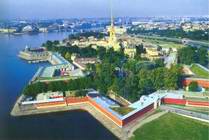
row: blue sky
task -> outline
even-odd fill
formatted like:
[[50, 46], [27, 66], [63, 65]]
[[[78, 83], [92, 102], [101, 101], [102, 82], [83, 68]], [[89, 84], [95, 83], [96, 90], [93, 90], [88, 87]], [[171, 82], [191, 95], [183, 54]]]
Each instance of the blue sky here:
[[[94, 17], [105, 17], [109, 16], [109, 0], [0, 0], [0, 19], [15, 19], [24, 18], [35, 19], [39, 18], [40, 19], [63, 18], [71, 18]], [[191, 16], [204, 15], [208, 15], [208, 0], [113, 0], [114, 14], [116, 16], [130, 16], [128, 17], [135, 16], [139, 17], [150, 16]]]

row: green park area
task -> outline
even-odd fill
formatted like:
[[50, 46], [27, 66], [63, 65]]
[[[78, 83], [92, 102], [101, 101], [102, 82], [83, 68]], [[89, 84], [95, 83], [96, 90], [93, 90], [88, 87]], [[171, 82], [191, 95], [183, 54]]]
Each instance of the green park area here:
[[146, 42], [144, 43], [149, 43], [157, 45], [162, 47], [163, 48], [174, 48], [178, 49], [186, 46], [182, 44], [169, 41], [160, 40], [156, 39], [142, 39]]
[[188, 118], [171, 113], [168, 113], [151, 122], [146, 124], [134, 132], [134, 137], [131, 138], [131, 140], [208, 140], [209, 134], [208, 135], [209, 124], [198, 121]]
[[194, 63], [191, 67], [191, 71], [194, 73], [196, 73], [194, 74], [198, 77], [204, 78], [208, 78], [209, 77], [209, 73], [207, 71], [195, 64]]

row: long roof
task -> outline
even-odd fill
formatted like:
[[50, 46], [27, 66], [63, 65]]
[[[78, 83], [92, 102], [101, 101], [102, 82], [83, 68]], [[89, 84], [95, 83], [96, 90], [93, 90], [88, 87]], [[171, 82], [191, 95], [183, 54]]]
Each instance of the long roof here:
[[105, 109], [109, 112], [116, 117], [121, 120], [123, 120], [129, 117], [139, 111], [145, 108], [153, 103], [159, 99], [160, 99], [167, 95], [164, 93], [158, 94], [160, 93], [154, 93], [147, 96], [143, 96], [137, 101], [130, 105], [128, 106], [135, 109], [134, 110], [125, 115], [122, 115], [118, 113], [111, 109], [111, 107], [115, 106], [118, 107], [120, 106], [115, 102], [105, 97], [100, 95], [97, 93], [95, 93], [99, 95], [95, 96], [90, 96], [94, 101]]

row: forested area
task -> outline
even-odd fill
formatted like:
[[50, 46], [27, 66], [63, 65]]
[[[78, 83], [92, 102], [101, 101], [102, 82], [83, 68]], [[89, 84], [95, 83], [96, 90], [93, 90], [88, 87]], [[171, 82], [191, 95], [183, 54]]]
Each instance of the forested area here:
[[[91, 56], [98, 57], [102, 62], [95, 65], [88, 65], [87, 70], [91, 72], [89, 77], [72, 80], [64, 82], [63, 81], [57, 82], [52, 82], [47, 84], [43, 83], [38, 83], [27, 86], [24, 90], [24, 94], [34, 96], [38, 93], [50, 91], [58, 91], [79, 90], [89, 88], [94, 88], [102, 93], [106, 95], [111, 92], [122, 96], [130, 101], [135, 101], [139, 99], [141, 95], [147, 95], [157, 90], [162, 89], [176, 89], [180, 87], [181, 79], [181, 66], [174, 66], [170, 69], [165, 68], [162, 60], [157, 60], [153, 62], [145, 61], [138, 59], [129, 59], [124, 55], [123, 50], [116, 52], [112, 49], [107, 50], [103, 47], [99, 47], [98, 50], [89, 51], [85, 51], [79, 48], [69, 47], [63, 47], [63, 49], [51, 45], [46, 48], [50, 50], [55, 48], [59, 51], [68, 52], [70, 49], [70, 53], [75, 51], [77, 49], [82, 51], [76, 53], [81, 54], [83, 53], [83, 56]], [[92, 52], [95, 55], [87, 55]], [[91, 48], [84, 48], [87, 49], [93, 49]], [[140, 56], [140, 50], [138, 54]], [[47, 44], [49, 45], [49, 41]]]
[[193, 64], [194, 63], [198, 63], [204, 66], [207, 66], [208, 64], [209, 59], [208, 56], [207, 49], [205, 48], [200, 47], [202, 48], [200, 48], [190, 47], [187, 47], [183, 48], [179, 50], [178, 51], [178, 63], [189, 65]]

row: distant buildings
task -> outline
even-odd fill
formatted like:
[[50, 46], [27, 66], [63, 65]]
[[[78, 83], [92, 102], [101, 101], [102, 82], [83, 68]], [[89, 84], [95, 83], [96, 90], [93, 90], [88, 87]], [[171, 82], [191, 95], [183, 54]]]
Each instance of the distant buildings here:
[[201, 30], [205, 30], [209, 29], [209, 23], [201, 22], [193, 22], [189, 21], [183, 22], [175, 21], [177, 22], [168, 22], [170, 23], [161, 21], [159, 22], [139, 22], [135, 21], [131, 23], [133, 24], [131, 25], [133, 25], [139, 28], [146, 30], [151, 30], [155, 29], [162, 30], [166, 30], [170, 29], [171, 30], [182, 29], [187, 32], [190, 31]]
[[15, 28], [0, 28], [0, 34], [1, 32], [4, 33], [13, 33], [17, 31], [17, 29]]
[[146, 51], [146, 53], [141, 55], [143, 56], [141, 57], [145, 57], [151, 60], [153, 60], [158, 59], [162, 57], [161, 53], [163, 52], [159, 51], [157, 46], [150, 45], [146, 45], [145, 43], [144, 47]]
[[124, 47], [124, 54], [130, 57], [130, 58], [134, 58], [136, 54], [136, 46], [128, 46]]
[[[100, 19], [94, 18], [96, 19], [65, 19], [43, 20], [16, 20], [1, 22], [0, 25], [0, 33], [13, 33], [17, 34], [22, 33], [26, 33], [31, 32], [31, 26], [33, 31], [34, 32], [64, 32], [77, 33], [93, 31], [94, 32], [107, 32], [106, 28], [109, 23], [109, 19], [105, 18], [98, 18]], [[115, 25], [114, 29], [116, 35], [121, 35], [125, 33], [126, 33], [127, 28], [128, 28], [133, 25], [134, 26], [140, 28], [144, 30], [150, 30], [154, 29], [165, 30], [169, 29], [171, 30], [182, 29], [185, 31], [206, 30], [209, 29], [209, 26], [208, 17], [198, 17], [194, 18], [190, 17], [185, 18], [185, 17], [180, 18], [182, 17], [177, 18], [173, 17], [148, 17], [136, 18], [132, 17], [134, 18], [115, 18]], [[108, 29], [111, 29], [111, 26], [108, 26]]]
[[193, 23], [190, 22], [182, 24], [182, 29], [187, 32], [191, 31], [200, 30], [205, 30], [209, 29], [209, 24], [197, 23]]
[[39, 28], [39, 32], [43, 32], [44, 33], [48, 32], [48, 29], [43, 27], [41, 28]]

